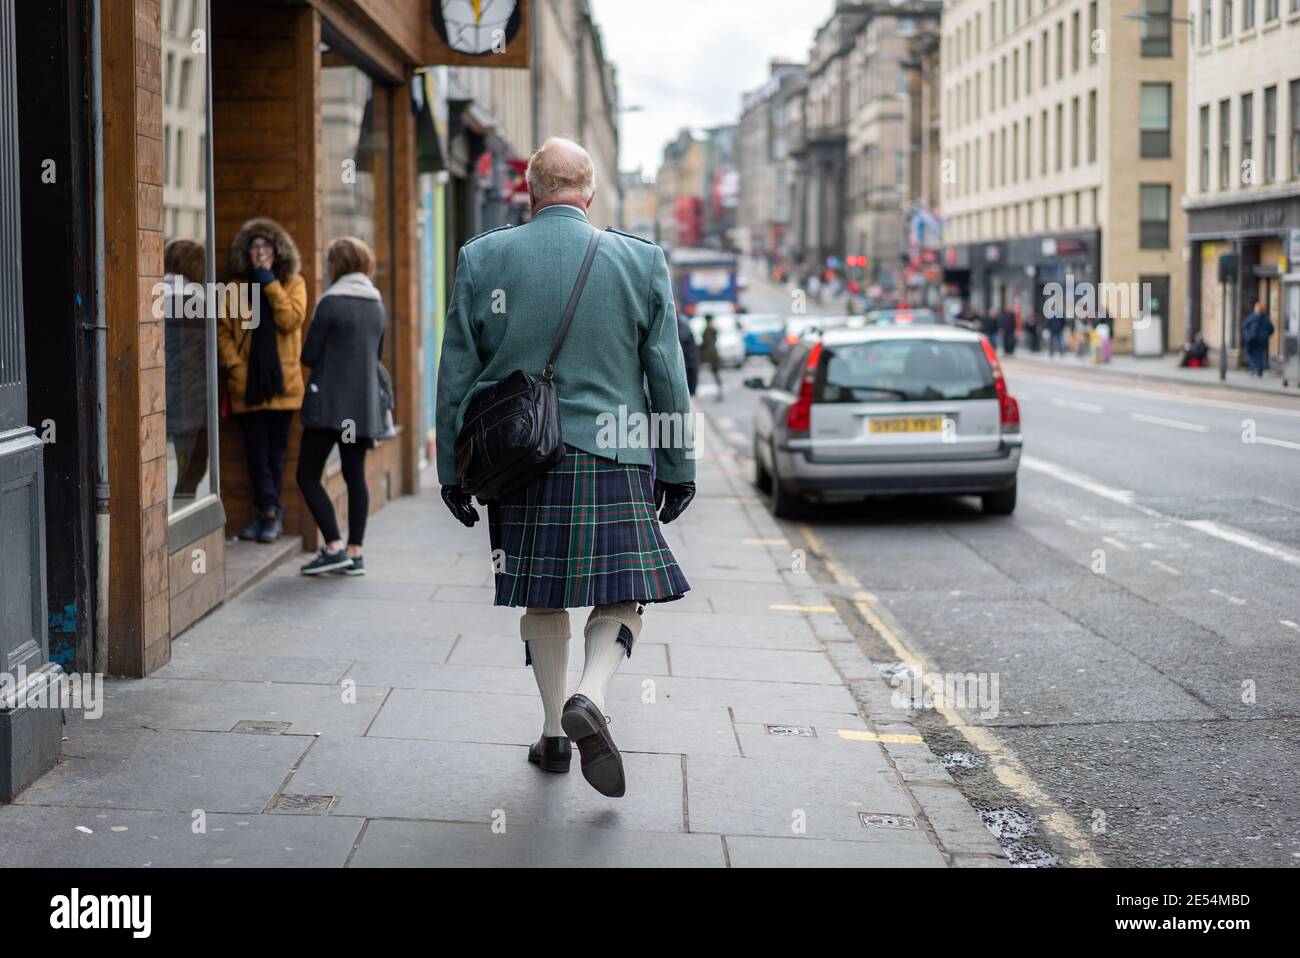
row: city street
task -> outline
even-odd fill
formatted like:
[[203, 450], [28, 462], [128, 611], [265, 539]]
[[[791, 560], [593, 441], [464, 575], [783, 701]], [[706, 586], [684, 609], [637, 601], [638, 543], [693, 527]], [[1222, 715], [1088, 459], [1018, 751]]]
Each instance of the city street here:
[[[1286, 865], [1300, 859], [1300, 810], [1294, 800], [1300, 684], [1293, 667], [1300, 629], [1295, 583], [1300, 569], [1300, 490], [1292, 477], [1300, 459], [1300, 404], [1228, 390], [1130, 384], [1080, 370], [1062, 373], [1014, 359], [1005, 363], [1011, 389], [1020, 401], [1025, 439], [1018, 510], [1006, 519], [985, 517], [974, 499], [914, 497], [818, 509], [808, 521], [786, 525], [819, 561], [811, 564], [882, 668], [901, 659], [930, 672], [996, 673], [1000, 680], [999, 714], [985, 719], [971, 710], [928, 712], [913, 719], [937, 754], [950, 756], [959, 786], [979, 806], [999, 808], [1010, 838], [1029, 830], [1025, 843], [1007, 848], [1012, 860], [1046, 854], [1077, 863], [1116, 865]], [[748, 460], [752, 397], [739, 380], [768, 372], [767, 360], [752, 359], [743, 372], [729, 373], [724, 402], [702, 394], [700, 406], [727, 435], [739, 460]], [[778, 309], [788, 294], [752, 279], [747, 304], [753, 312]]]

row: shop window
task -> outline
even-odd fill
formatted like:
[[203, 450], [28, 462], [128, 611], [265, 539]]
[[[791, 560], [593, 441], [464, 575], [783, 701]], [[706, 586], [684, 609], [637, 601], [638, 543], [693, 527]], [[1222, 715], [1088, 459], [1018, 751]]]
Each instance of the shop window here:
[[207, 157], [198, 154], [207, 149], [210, 119], [209, 66], [206, 49], [192, 40], [193, 30], [206, 27], [208, 15], [208, 0], [195, 0], [186, 23], [179, 2], [169, 3], [161, 34], [166, 69], [163, 114], [163, 182], [164, 274], [154, 311], [164, 324], [167, 482], [169, 512], [175, 516], [216, 493], [212, 475], [216, 404], [215, 354], [211, 348], [208, 285], [213, 279], [211, 187]]
[[356, 236], [375, 249], [375, 170], [373, 100], [374, 84], [370, 77], [358, 67], [347, 66], [324, 66], [321, 71], [321, 118], [324, 198], [323, 237], [325, 242], [341, 236]]

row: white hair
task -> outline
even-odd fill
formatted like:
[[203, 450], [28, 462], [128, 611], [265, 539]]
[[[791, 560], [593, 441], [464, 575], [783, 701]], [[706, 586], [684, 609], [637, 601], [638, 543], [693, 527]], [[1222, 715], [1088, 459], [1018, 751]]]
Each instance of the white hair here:
[[581, 145], [572, 140], [559, 137], [550, 137], [530, 158], [526, 173], [526, 180], [535, 198], [542, 200], [552, 200], [565, 197], [579, 196], [585, 202], [590, 200], [596, 191], [596, 180], [594, 166], [589, 154]]

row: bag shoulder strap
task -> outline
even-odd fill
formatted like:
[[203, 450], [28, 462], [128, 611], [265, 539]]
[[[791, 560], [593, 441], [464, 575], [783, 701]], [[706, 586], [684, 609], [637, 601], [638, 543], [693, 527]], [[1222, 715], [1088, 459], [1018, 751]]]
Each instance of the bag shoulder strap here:
[[596, 252], [602, 238], [602, 232], [593, 228], [593, 234], [588, 246], [578, 277], [566, 307], [558, 333], [542, 376], [548, 381], [554, 379], [555, 365], [566, 337], [593, 263]]

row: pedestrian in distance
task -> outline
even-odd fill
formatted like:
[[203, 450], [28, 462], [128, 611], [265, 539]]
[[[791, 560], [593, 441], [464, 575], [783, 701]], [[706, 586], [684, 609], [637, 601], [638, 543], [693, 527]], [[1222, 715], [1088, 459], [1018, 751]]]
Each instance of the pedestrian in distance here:
[[715, 401], [723, 401], [723, 384], [720, 373], [721, 365], [721, 358], [717, 343], [718, 333], [714, 317], [709, 314], [704, 317], [705, 324], [700, 347], [701, 362], [709, 367], [716, 386]]
[[1014, 313], [1010, 308], [1004, 307], [997, 317], [998, 330], [1001, 338], [1002, 353], [1008, 357], [1014, 353], [1016, 342], [1016, 318]]
[[1064, 339], [1065, 325], [1065, 319], [1060, 310], [1050, 306], [1045, 322], [1048, 336], [1049, 357], [1055, 357], [1059, 355], [1064, 355], [1065, 349]]
[[231, 411], [242, 430], [253, 497], [253, 518], [238, 532], [239, 538], [273, 544], [283, 533], [282, 479], [293, 413], [301, 408], [304, 391], [302, 370], [299, 362], [306, 309], [306, 289], [298, 248], [286, 230], [272, 219], [258, 218], [246, 222], [232, 241], [227, 303], [217, 325], [217, 343]]
[[[454, 452], [468, 406], [477, 394], [519, 371], [541, 374], [555, 345], [567, 302], [578, 293], [569, 334], [563, 341], [553, 370], [566, 453], [563, 462], [523, 488], [487, 502], [490, 542], [494, 556], [496, 605], [525, 609], [519, 629], [544, 707], [541, 737], [528, 751], [528, 760], [548, 772], [567, 773], [576, 743], [585, 779], [604, 796], [619, 797], [626, 789], [622, 759], [610, 733], [606, 709], [607, 685], [641, 633], [643, 606], [680, 599], [690, 588], [659, 528], [680, 516], [694, 498], [694, 454], [688, 439], [652, 448], [632, 431], [611, 443], [603, 425], [612, 411], [626, 410], [628, 416], [688, 419], [691, 408], [668, 267], [659, 246], [612, 229], [594, 235], [587, 216], [597, 186], [589, 153], [572, 141], [551, 138], [530, 159], [525, 177], [533, 216], [527, 225], [490, 231], [462, 246], [446, 325], [438, 384], [436, 464], [444, 501], [456, 519], [471, 528], [480, 517], [458, 474]], [[592, 608], [584, 627], [585, 663], [577, 690], [566, 699], [571, 608]], [[575, 283], [588, 250], [594, 255], [585, 287]], [[503, 316], [493, 305], [502, 299], [508, 304]]]
[[1268, 367], [1268, 352], [1269, 344], [1275, 328], [1262, 303], [1257, 300], [1251, 313], [1245, 318], [1243, 326], [1243, 344], [1251, 374], [1262, 378]]
[[991, 341], [990, 342], [996, 346], [998, 342], [999, 324], [998, 312], [992, 307], [988, 307], [982, 321], [982, 334]]
[[[381, 358], [387, 322], [381, 295], [371, 280], [375, 266], [374, 255], [366, 243], [355, 237], [342, 237], [328, 244], [325, 268], [330, 284], [318, 303], [301, 354], [301, 363], [312, 370], [301, 413], [303, 427], [297, 471], [297, 483], [325, 542], [317, 556], [300, 570], [308, 576], [334, 572], [355, 576], [365, 575], [363, 544], [369, 506], [365, 466], [367, 452], [386, 431], [386, 411], [381, 386]], [[327, 459], [337, 446], [348, 494], [348, 538], [346, 546], [342, 540], [334, 509], [321, 481]]]

